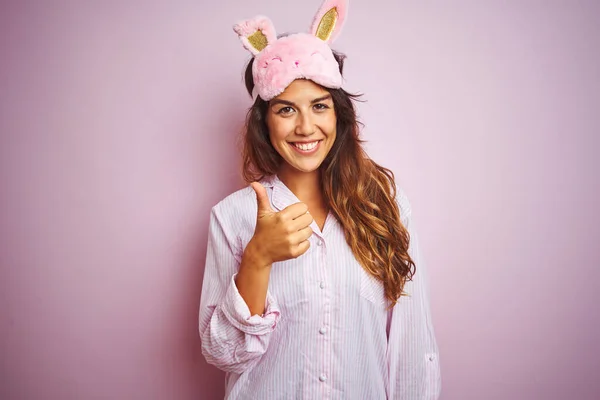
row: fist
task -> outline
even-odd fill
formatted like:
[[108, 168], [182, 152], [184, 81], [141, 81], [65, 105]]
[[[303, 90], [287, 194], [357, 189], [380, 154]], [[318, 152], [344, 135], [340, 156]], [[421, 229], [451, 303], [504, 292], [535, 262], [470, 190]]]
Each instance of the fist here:
[[310, 226], [313, 220], [312, 216], [308, 213], [308, 206], [301, 202], [293, 204], [278, 212], [272, 209], [265, 189], [258, 181], [251, 184], [256, 194], [257, 200], [257, 219], [256, 228], [251, 243], [266, 266], [276, 262], [296, 258], [305, 253], [310, 247], [309, 239], [313, 232]]

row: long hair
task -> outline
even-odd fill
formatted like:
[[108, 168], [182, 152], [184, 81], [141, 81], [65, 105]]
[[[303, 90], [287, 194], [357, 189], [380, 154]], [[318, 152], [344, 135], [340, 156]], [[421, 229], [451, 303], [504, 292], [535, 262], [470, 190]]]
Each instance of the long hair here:
[[[341, 89], [325, 89], [331, 93], [337, 121], [335, 142], [321, 166], [321, 188], [326, 202], [343, 228], [346, 241], [358, 261], [366, 271], [382, 283], [391, 308], [405, 294], [403, 290], [406, 280], [411, 280], [417, 267], [408, 253], [410, 235], [401, 222], [399, 207], [396, 201], [396, 186], [393, 172], [370, 159], [362, 147], [363, 140], [359, 139], [359, 126], [353, 101], [361, 97]], [[245, 127], [242, 136], [242, 175], [247, 184], [277, 173], [283, 159], [271, 144], [266, 123], [267, 102], [258, 97], [247, 113]], [[248, 93], [252, 94], [254, 84], [252, 74], [252, 58], [245, 71], [245, 83]], [[334, 51], [334, 55], [342, 73], [345, 55]]]

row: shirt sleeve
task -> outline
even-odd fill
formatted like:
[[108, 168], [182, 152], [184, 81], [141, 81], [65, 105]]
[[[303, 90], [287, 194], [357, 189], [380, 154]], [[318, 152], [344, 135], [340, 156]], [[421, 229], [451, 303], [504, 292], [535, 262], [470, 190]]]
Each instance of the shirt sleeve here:
[[434, 400], [439, 398], [441, 391], [441, 379], [439, 350], [436, 341], [429, 301], [429, 289], [425, 262], [419, 248], [419, 239], [412, 216], [409, 202], [404, 192], [399, 188], [398, 196], [403, 222], [410, 235], [409, 248], [409, 253], [415, 264], [415, 273], [412, 281], [407, 282], [404, 289], [411, 296], [402, 296], [392, 310], [390, 314], [388, 342], [389, 399], [416, 400]]
[[243, 253], [236, 234], [239, 230], [234, 223], [226, 223], [227, 217], [221, 214], [218, 205], [211, 210], [206, 259], [199, 314], [199, 329], [202, 345], [202, 352], [207, 362], [227, 372], [241, 373], [254, 366], [266, 352], [271, 334], [275, 328], [280, 316], [280, 310], [274, 297], [268, 291], [265, 306], [265, 312], [262, 316], [250, 314], [250, 310], [235, 285], [235, 279]]

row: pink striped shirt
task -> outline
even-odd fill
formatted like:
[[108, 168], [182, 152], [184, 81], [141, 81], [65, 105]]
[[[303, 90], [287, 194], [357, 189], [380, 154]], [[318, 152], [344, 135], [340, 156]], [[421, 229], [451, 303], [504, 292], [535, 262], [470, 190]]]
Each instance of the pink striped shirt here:
[[[409, 400], [438, 399], [441, 389], [440, 360], [430, 312], [427, 278], [408, 199], [399, 186], [397, 199], [403, 223], [410, 233], [409, 252], [416, 265], [416, 275], [404, 286], [410, 297], [403, 296], [391, 311], [386, 310], [386, 301], [382, 285], [363, 270], [346, 243], [341, 225], [331, 213], [327, 216], [322, 232], [313, 220], [309, 250], [298, 258], [276, 263], [272, 266], [264, 315], [252, 315], [234, 283], [244, 249], [252, 237], [256, 226], [257, 202], [254, 190], [249, 186], [226, 197], [211, 209], [207, 254], [200, 307], [199, 326], [203, 354], [208, 362], [226, 371], [226, 399], [398, 399]], [[274, 175], [262, 180], [274, 210], [278, 211], [300, 200]]]

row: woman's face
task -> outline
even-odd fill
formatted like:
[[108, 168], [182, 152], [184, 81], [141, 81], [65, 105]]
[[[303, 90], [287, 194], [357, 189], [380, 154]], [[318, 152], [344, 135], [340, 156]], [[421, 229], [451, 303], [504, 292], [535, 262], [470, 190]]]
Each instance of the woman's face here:
[[275, 149], [286, 160], [280, 168], [291, 168], [297, 171], [308, 172], [316, 171], [324, 160], [332, 147], [336, 137], [336, 118], [333, 101], [329, 92], [320, 86], [309, 80], [299, 79], [291, 83], [282, 94], [270, 100], [266, 117], [266, 123], [269, 130], [270, 140]]

